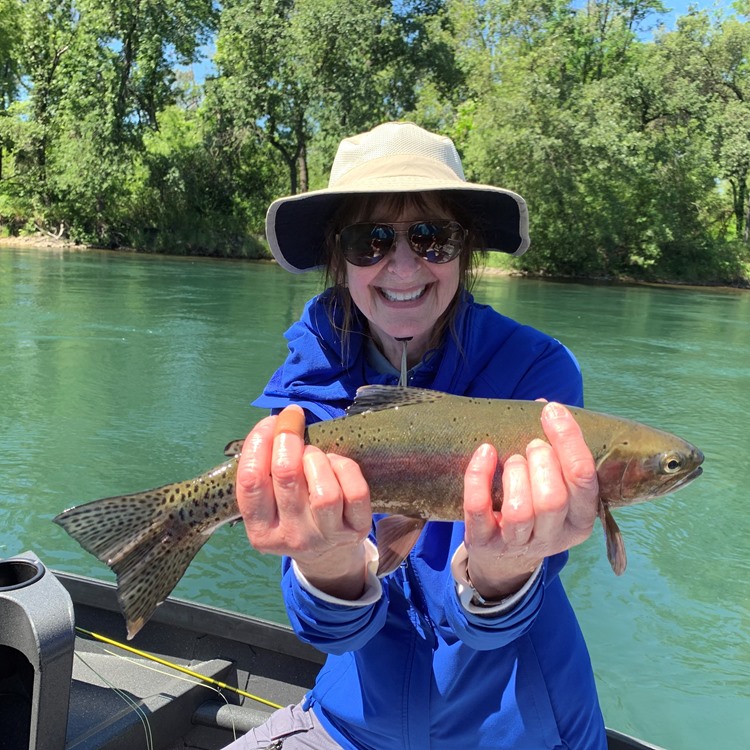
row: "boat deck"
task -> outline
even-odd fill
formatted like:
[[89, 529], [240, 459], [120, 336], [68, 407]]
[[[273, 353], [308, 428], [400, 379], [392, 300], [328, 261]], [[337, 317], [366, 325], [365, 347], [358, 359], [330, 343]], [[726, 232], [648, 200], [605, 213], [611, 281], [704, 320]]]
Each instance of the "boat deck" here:
[[[274, 708], [224, 689], [220, 691], [146, 658], [80, 635], [76, 637], [66, 750], [220, 750], [238, 736], [264, 721]], [[298, 702], [313, 684], [325, 656], [298, 640], [288, 627], [171, 598], [158, 608], [148, 626], [128, 645], [280, 705]], [[125, 638], [124, 626], [113, 585], [78, 576], [55, 573], [73, 599], [77, 627], [114, 638]], [[608, 750], [664, 750], [656, 746], [608, 729]]]

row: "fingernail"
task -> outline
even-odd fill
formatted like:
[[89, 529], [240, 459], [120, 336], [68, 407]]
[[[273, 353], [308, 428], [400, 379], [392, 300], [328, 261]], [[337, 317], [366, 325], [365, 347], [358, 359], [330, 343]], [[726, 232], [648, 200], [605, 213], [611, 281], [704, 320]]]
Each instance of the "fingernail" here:
[[527, 452], [532, 451], [541, 447], [546, 447], [547, 443], [543, 440], [539, 438], [533, 438], [527, 446]]
[[547, 417], [551, 419], [556, 419], [565, 418], [567, 410], [560, 404], [555, 402], [550, 402], [545, 405], [544, 411]]

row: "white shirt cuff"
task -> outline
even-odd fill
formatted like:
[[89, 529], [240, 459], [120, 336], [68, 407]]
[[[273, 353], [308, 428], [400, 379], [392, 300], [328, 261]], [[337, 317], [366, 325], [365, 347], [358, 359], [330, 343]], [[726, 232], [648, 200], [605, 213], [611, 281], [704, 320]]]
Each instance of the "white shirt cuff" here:
[[298, 568], [296, 561], [292, 560], [292, 569], [301, 587], [306, 591], [324, 602], [340, 606], [357, 607], [369, 606], [377, 602], [382, 597], [382, 584], [376, 574], [379, 558], [377, 548], [369, 538], [365, 540], [366, 579], [365, 589], [361, 597], [356, 600], [340, 599], [322, 591], [310, 583]]
[[510, 611], [518, 604], [534, 585], [541, 573], [543, 562], [537, 567], [523, 586], [516, 592], [492, 604], [479, 604], [474, 601], [477, 593], [468, 577], [468, 553], [463, 543], [456, 549], [451, 562], [451, 572], [455, 582], [457, 595], [462, 606], [468, 613], [485, 616], [501, 615]]

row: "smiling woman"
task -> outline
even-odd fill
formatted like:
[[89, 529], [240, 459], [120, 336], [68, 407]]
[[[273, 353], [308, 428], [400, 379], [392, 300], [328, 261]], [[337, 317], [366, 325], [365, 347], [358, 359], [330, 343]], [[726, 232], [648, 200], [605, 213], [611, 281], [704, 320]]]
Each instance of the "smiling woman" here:
[[[575, 747], [581, 750], [604, 750], [606, 738], [587, 649], [559, 578], [569, 548], [589, 538], [596, 518], [599, 494], [594, 458], [570, 412], [558, 404], [538, 405], [539, 439], [528, 439], [519, 454], [503, 455], [502, 479], [498, 473], [498, 451], [485, 430], [479, 444], [472, 442], [459, 466], [459, 493], [419, 482], [420, 499], [437, 504], [449, 496], [460, 503], [460, 517], [449, 523], [427, 523], [402, 564], [381, 564], [397, 557], [373, 515], [377, 497], [365, 479], [362, 462], [307, 443], [302, 436], [279, 428], [285, 409], [303, 410], [308, 425], [342, 415], [362, 386], [400, 383], [458, 395], [582, 404], [582, 377], [572, 354], [556, 340], [476, 303], [467, 290], [473, 254], [478, 247], [520, 256], [529, 245], [526, 203], [508, 189], [467, 182], [453, 142], [409, 123], [388, 123], [340, 143], [327, 189], [278, 199], [268, 208], [266, 232], [274, 257], [290, 272], [326, 267], [333, 286], [307, 304], [303, 317], [288, 330], [289, 355], [254, 404], [274, 411], [247, 436], [237, 469], [237, 501], [253, 548], [284, 557], [282, 584], [288, 616], [299, 636], [328, 654], [326, 666], [305, 701], [238, 741], [234, 750], [267, 747], [270, 739], [283, 741], [284, 748], [496, 748]], [[502, 482], [503, 512], [493, 510], [492, 493]], [[405, 515], [419, 516], [419, 503], [413, 502]], [[375, 442], [360, 430], [356, 442]]]

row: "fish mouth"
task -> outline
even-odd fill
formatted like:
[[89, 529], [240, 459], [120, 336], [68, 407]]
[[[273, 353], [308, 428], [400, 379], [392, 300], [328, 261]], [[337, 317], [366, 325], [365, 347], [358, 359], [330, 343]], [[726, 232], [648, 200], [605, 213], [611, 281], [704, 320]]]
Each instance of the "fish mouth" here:
[[682, 487], [691, 482], [702, 474], [703, 470], [702, 466], [698, 466], [687, 474], [677, 483], [673, 487], [674, 491], [675, 490]]
[[381, 296], [389, 302], [398, 303], [403, 303], [414, 302], [420, 299], [424, 296], [431, 285], [426, 284], [418, 288], [406, 291], [400, 291], [378, 287], [377, 289]]

